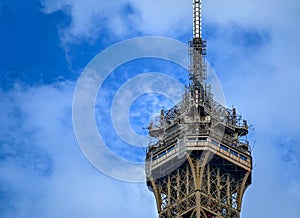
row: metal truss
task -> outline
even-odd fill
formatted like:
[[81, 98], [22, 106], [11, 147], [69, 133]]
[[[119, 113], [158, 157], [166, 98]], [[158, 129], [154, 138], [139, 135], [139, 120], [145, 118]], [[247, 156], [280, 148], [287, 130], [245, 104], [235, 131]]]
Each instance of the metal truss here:
[[240, 214], [242, 199], [245, 190], [250, 183], [250, 172], [242, 171], [238, 174], [228, 171], [224, 171], [225, 167], [220, 165], [216, 165], [214, 158], [211, 159], [211, 152], [207, 152], [199, 158], [192, 154], [188, 155], [187, 161], [174, 171], [165, 177], [158, 179], [153, 179], [149, 181], [156, 198], [158, 212], [160, 218], [231, 218], [240, 218]]

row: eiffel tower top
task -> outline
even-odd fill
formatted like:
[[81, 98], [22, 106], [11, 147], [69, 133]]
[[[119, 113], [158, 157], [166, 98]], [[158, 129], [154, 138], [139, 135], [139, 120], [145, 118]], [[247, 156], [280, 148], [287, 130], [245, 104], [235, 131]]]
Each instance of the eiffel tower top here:
[[153, 120], [148, 127], [150, 140], [147, 150], [145, 171], [149, 190], [153, 192], [156, 199], [157, 209], [160, 218], [173, 218], [177, 217], [184, 218], [205, 218], [227, 217], [236, 218], [240, 217], [243, 194], [252, 181], [252, 158], [247, 139], [248, 129], [247, 121], [237, 114], [236, 108], [229, 109], [217, 102], [212, 95], [210, 86], [206, 79], [206, 42], [202, 40], [201, 21], [201, 0], [193, 0], [193, 39], [189, 41], [189, 85], [186, 89], [182, 100], [169, 110], [162, 109], [160, 115]]
[[[242, 119], [242, 116], [238, 115], [235, 108], [227, 108], [215, 100], [211, 90], [211, 86], [207, 81], [207, 69], [205, 57], [206, 53], [206, 41], [202, 39], [201, 16], [201, 0], [193, 0], [193, 39], [189, 41], [189, 55], [190, 59], [189, 64], [189, 84], [184, 93], [182, 101], [178, 103], [173, 107], [167, 110], [162, 109], [161, 114], [153, 119], [148, 126], [150, 141], [147, 154], [147, 158], [157, 155], [164, 150], [173, 145], [174, 141], [184, 139], [189, 136], [194, 135], [207, 135], [222, 143], [230, 149], [232, 147], [244, 155], [251, 155], [250, 153], [248, 141], [243, 138], [248, 134], [248, 126], [247, 121]], [[245, 167], [249, 168], [250, 163]]]

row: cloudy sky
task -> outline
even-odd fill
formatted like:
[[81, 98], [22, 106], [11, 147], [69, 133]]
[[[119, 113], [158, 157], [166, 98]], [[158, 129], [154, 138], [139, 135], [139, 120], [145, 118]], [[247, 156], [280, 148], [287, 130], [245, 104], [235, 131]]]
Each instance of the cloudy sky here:
[[[159, 36], [170, 37], [185, 43], [192, 37], [192, 0], [117, 0], [103, 1], [89, 0], [85, 1], [65, 0], [0, 0], [0, 120], [0, 217], [50, 217], [118, 217], [147, 218], [156, 217], [155, 199], [143, 183], [131, 183], [117, 180], [103, 174], [91, 164], [81, 151], [74, 132], [72, 120], [72, 102], [77, 81], [86, 65], [102, 50], [123, 40], [143, 36]], [[238, 110], [254, 127], [249, 137], [252, 144], [254, 162], [253, 183], [244, 196], [242, 218], [275, 218], [300, 217], [299, 203], [300, 199], [300, 98], [300, 74], [299, 52], [300, 48], [300, 2], [296, 0], [275, 1], [269, 0], [227, 0], [203, 0], [203, 36], [208, 42], [208, 61], [216, 73], [222, 85], [228, 106], [236, 106]], [[96, 119], [99, 131], [104, 137], [110, 149], [123, 158], [133, 161], [142, 161], [144, 153], [142, 146], [148, 142], [140, 141], [136, 147], [130, 146], [122, 140], [116, 131], [110, 115], [114, 97], [122, 85], [134, 77], [147, 72], [159, 72], [167, 75], [182, 83], [186, 83], [186, 75], [183, 69], [165, 61], [145, 59], [124, 64], [110, 74], [103, 84], [96, 103]], [[139, 134], [144, 134], [151, 114], [159, 110], [163, 105], [170, 106], [171, 101], [161, 95], [150, 94], [141, 96], [134, 101], [128, 113], [132, 128]]]

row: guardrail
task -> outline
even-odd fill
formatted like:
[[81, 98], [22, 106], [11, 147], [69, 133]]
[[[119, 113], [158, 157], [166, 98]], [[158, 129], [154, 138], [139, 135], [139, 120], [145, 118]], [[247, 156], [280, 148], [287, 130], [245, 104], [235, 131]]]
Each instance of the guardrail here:
[[[231, 148], [215, 140], [208, 137], [200, 137], [194, 136], [192, 137], [187, 137], [185, 141], [185, 147], [186, 151], [201, 150], [210, 150], [215, 153], [220, 155], [221, 156], [229, 157], [232, 160], [248, 168], [252, 168], [252, 161], [251, 156], [248, 156], [237, 150], [233, 148]], [[179, 148], [178, 143], [177, 143], [172, 146], [171, 146], [164, 150], [152, 156], [152, 168], [168, 159], [170, 159], [179, 153]]]

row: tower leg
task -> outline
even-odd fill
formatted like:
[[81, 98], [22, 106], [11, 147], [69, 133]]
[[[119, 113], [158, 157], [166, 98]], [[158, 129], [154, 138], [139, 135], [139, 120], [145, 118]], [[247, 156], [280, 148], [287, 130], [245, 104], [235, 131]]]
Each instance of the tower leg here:
[[197, 201], [196, 210], [196, 218], [200, 218], [201, 216], [201, 207], [200, 202], [201, 198], [200, 193], [198, 190], [196, 193], [196, 203]]

